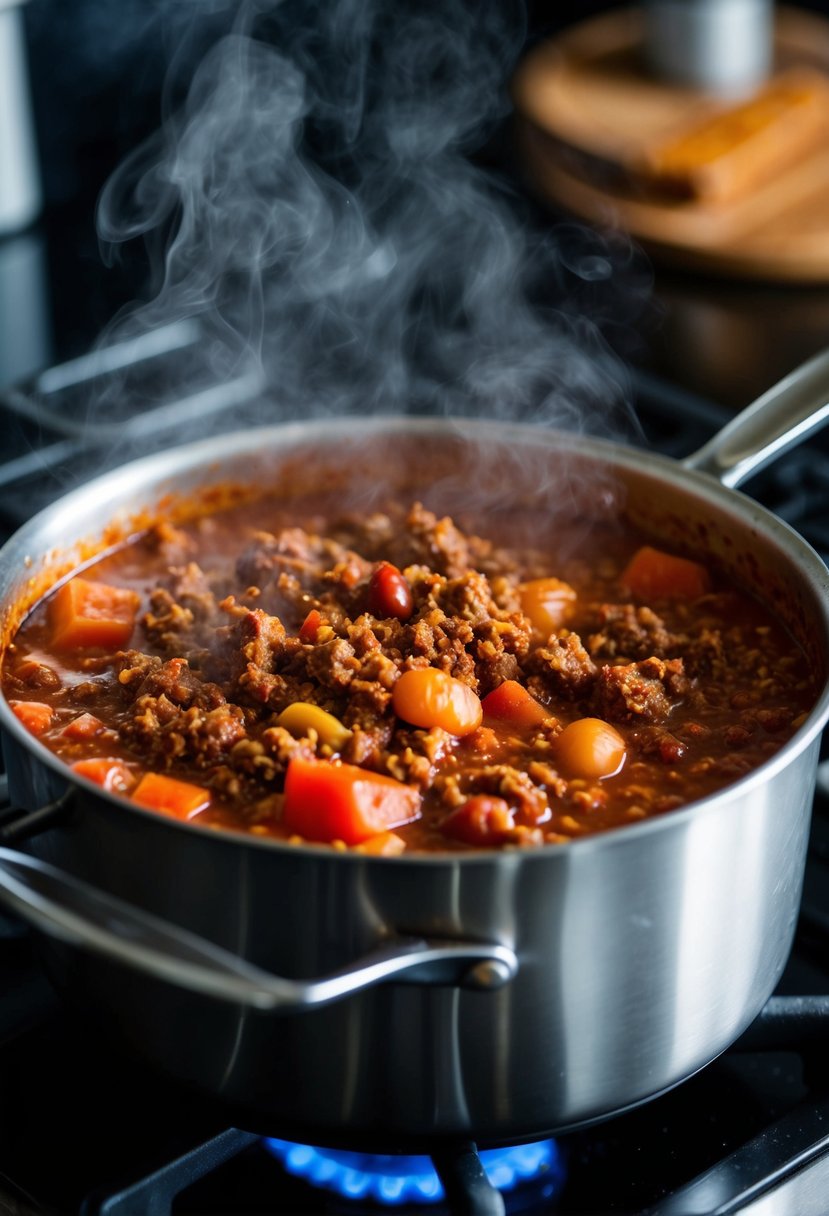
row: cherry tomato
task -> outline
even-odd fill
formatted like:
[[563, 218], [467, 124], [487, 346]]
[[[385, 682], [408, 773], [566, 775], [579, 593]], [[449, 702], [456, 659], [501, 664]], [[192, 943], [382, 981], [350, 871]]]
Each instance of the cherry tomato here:
[[591, 779], [600, 779], [612, 776], [619, 772], [626, 758], [626, 747], [624, 739], [613, 727], [602, 719], [592, 718], [583, 718], [570, 723], [555, 740], [555, 752], [557, 763], [569, 776]]
[[367, 607], [369, 612], [376, 617], [384, 619], [392, 617], [402, 621], [408, 620], [412, 612], [412, 592], [407, 580], [397, 567], [388, 562], [381, 562], [374, 570], [369, 581], [367, 597]]
[[404, 672], [395, 683], [393, 694], [393, 706], [396, 714], [405, 721], [423, 728], [440, 727], [452, 735], [460, 737], [475, 731], [481, 724], [483, 711], [480, 699], [468, 685], [435, 668], [419, 668]]
[[547, 636], [561, 627], [570, 616], [575, 605], [577, 597], [575, 590], [568, 583], [553, 577], [532, 580], [522, 584], [519, 590], [520, 601], [522, 610], [540, 634]]

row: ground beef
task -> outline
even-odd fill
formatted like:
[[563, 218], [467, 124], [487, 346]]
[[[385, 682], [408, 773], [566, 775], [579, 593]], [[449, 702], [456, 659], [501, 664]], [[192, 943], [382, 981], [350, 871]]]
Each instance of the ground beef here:
[[[814, 699], [814, 682], [792, 640], [761, 608], [725, 583], [689, 607], [681, 598], [638, 603], [620, 575], [640, 538], [613, 525], [574, 557], [557, 556], [556, 542], [569, 534], [560, 521], [504, 520], [498, 542], [463, 531], [456, 521], [420, 503], [357, 517], [316, 499], [300, 509], [247, 504], [180, 528], [164, 525], [91, 569], [91, 577], [141, 588], [142, 606], [132, 636], [122, 650], [66, 652], [53, 646], [48, 604], [38, 608], [15, 640], [3, 674], [6, 695], [46, 704], [44, 742], [71, 763], [104, 748], [139, 774], [149, 767], [210, 792], [202, 821], [285, 838], [283, 784], [292, 761], [315, 758], [397, 780], [417, 790], [423, 815], [393, 832], [392, 849], [551, 845], [661, 813], [715, 790], [759, 764], [785, 742]], [[438, 721], [426, 726], [397, 717], [395, 692], [402, 677], [413, 671], [441, 672], [481, 699], [482, 725], [458, 734]], [[570, 726], [591, 728], [590, 718], [614, 725], [623, 762], [613, 773], [570, 771], [561, 735]], [[527, 585], [544, 577], [569, 583], [574, 591], [562, 626], [534, 622]], [[378, 563], [392, 563], [410, 595], [410, 608], [386, 614], [372, 594]], [[515, 718], [494, 708], [499, 692], [519, 697]], [[306, 725], [298, 726], [280, 715], [298, 703]]]
[[572, 700], [588, 697], [595, 684], [598, 670], [596, 665], [582, 643], [581, 637], [573, 631], [564, 631], [557, 637], [549, 639], [546, 645], [537, 649], [531, 659], [530, 670], [537, 675], [542, 686], [546, 692]]
[[667, 629], [662, 619], [648, 605], [620, 604], [602, 604], [597, 611], [598, 629], [588, 637], [587, 650], [594, 659], [625, 660], [631, 661], [642, 660], [652, 656], [664, 658], [677, 653], [684, 640]]
[[681, 659], [664, 660], [652, 657], [640, 662], [616, 666], [604, 665], [600, 669], [596, 692], [596, 707], [599, 715], [613, 722], [663, 722], [690, 686]]

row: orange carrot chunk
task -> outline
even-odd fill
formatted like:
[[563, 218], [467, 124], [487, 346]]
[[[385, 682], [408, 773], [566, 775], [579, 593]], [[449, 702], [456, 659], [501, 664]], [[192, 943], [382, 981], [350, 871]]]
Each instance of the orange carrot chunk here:
[[481, 703], [485, 720], [500, 720], [513, 725], [530, 727], [554, 720], [552, 716], [521, 684], [514, 680], [506, 680], [486, 696]]
[[190, 819], [210, 804], [210, 792], [199, 786], [163, 775], [150, 772], [143, 776], [131, 795], [133, 801], [144, 807], [162, 812], [178, 819]]
[[135, 776], [127, 766], [117, 759], [100, 757], [81, 760], [71, 765], [72, 770], [101, 786], [107, 791], [119, 793], [127, 793], [135, 782]]
[[288, 831], [315, 842], [343, 841], [347, 845], [356, 845], [377, 834], [386, 832], [420, 817], [420, 794], [416, 789], [386, 776], [365, 770], [357, 766], [325, 760], [307, 759], [296, 755], [290, 762], [286, 773], [283, 821]]
[[707, 593], [711, 586], [710, 575], [704, 566], [694, 561], [673, 555], [650, 546], [644, 546], [635, 553], [620, 576], [620, 580], [634, 595], [643, 600], [658, 599], [695, 599]]
[[34, 701], [16, 701], [9, 701], [11, 709], [18, 719], [29, 732], [35, 735], [41, 735], [49, 726], [53, 715], [53, 708], [47, 704]]
[[50, 605], [50, 616], [53, 632], [53, 644], [60, 649], [97, 647], [118, 649], [129, 641], [140, 602], [136, 591], [76, 577], [61, 586], [55, 594]]

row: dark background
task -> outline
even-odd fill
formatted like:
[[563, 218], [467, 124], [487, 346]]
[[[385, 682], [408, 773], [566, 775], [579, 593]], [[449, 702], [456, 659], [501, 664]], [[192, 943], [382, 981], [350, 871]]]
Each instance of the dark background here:
[[[186, 80], [186, 70], [227, 27], [227, 4], [216, 0], [32, 0], [24, 6], [32, 97], [43, 180], [44, 210], [26, 239], [35, 241], [44, 266], [44, 341], [4, 367], [0, 357], [0, 384], [34, 372], [35, 368], [83, 353], [119, 307], [154, 292], [143, 241], [127, 242], [111, 267], [104, 267], [95, 226], [95, 203], [109, 174], [161, 121], [164, 84], [172, 54], [178, 58], [178, 80]], [[829, 338], [829, 290], [734, 282], [660, 270], [637, 251], [608, 284], [596, 285], [576, 303], [603, 325], [609, 341], [625, 359], [640, 363], [736, 410]], [[618, 4], [535, 0], [526, 9], [526, 44]], [[507, 121], [475, 155], [491, 170], [513, 176], [518, 197], [525, 187], [515, 175]], [[526, 198], [528, 223], [553, 226], [561, 219]], [[811, 0], [800, 7], [827, 12], [829, 4]], [[0, 263], [9, 250], [9, 238], [0, 241]]]

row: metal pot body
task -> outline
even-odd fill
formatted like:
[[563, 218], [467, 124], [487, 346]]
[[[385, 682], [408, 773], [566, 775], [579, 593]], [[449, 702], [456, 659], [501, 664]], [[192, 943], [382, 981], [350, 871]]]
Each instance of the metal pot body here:
[[[751, 1022], [775, 988], [790, 951], [798, 913], [821, 728], [829, 711], [825, 682], [818, 704], [794, 738], [768, 764], [715, 796], [658, 819], [548, 849], [373, 858], [201, 830], [128, 807], [77, 779], [71, 821], [31, 842], [37, 856], [279, 975], [307, 979], [345, 966], [386, 939], [410, 935], [497, 943], [514, 949], [520, 965], [514, 979], [496, 991], [468, 991], [450, 984], [387, 983], [321, 1008], [273, 1014], [201, 995], [59, 943], [50, 948], [54, 974], [161, 1068], [230, 1103], [244, 1127], [301, 1133], [319, 1143], [343, 1139], [398, 1147], [452, 1135], [473, 1135], [482, 1144], [508, 1142], [593, 1121], [646, 1100], [685, 1079], [725, 1049]], [[417, 475], [444, 489], [458, 474], [468, 487], [471, 467], [493, 472], [492, 495], [507, 493], [497, 470], [524, 457], [548, 472], [538, 502], [563, 485], [554, 473], [560, 462], [600, 471], [602, 489], [589, 497], [650, 525], [668, 542], [697, 543], [781, 612], [825, 677], [829, 627], [826, 569], [803, 541], [752, 501], [672, 462], [620, 447], [520, 428], [478, 424], [469, 469], [453, 424], [349, 420], [338, 437], [336, 426], [283, 428], [184, 448], [88, 486], [23, 529], [2, 568], [2, 602], [15, 604], [51, 561], [58, 532], [65, 553], [94, 533], [101, 519], [154, 504], [175, 483], [183, 495], [262, 459], [291, 464], [297, 451], [323, 449], [321, 480], [337, 480], [346, 435], [420, 454]], [[39, 806], [67, 788], [68, 772], [2, 708], [7, 764], [13, 797], [21, 806]], [[412, 474], [410, 455], [398, 460], [404, 483]]]

